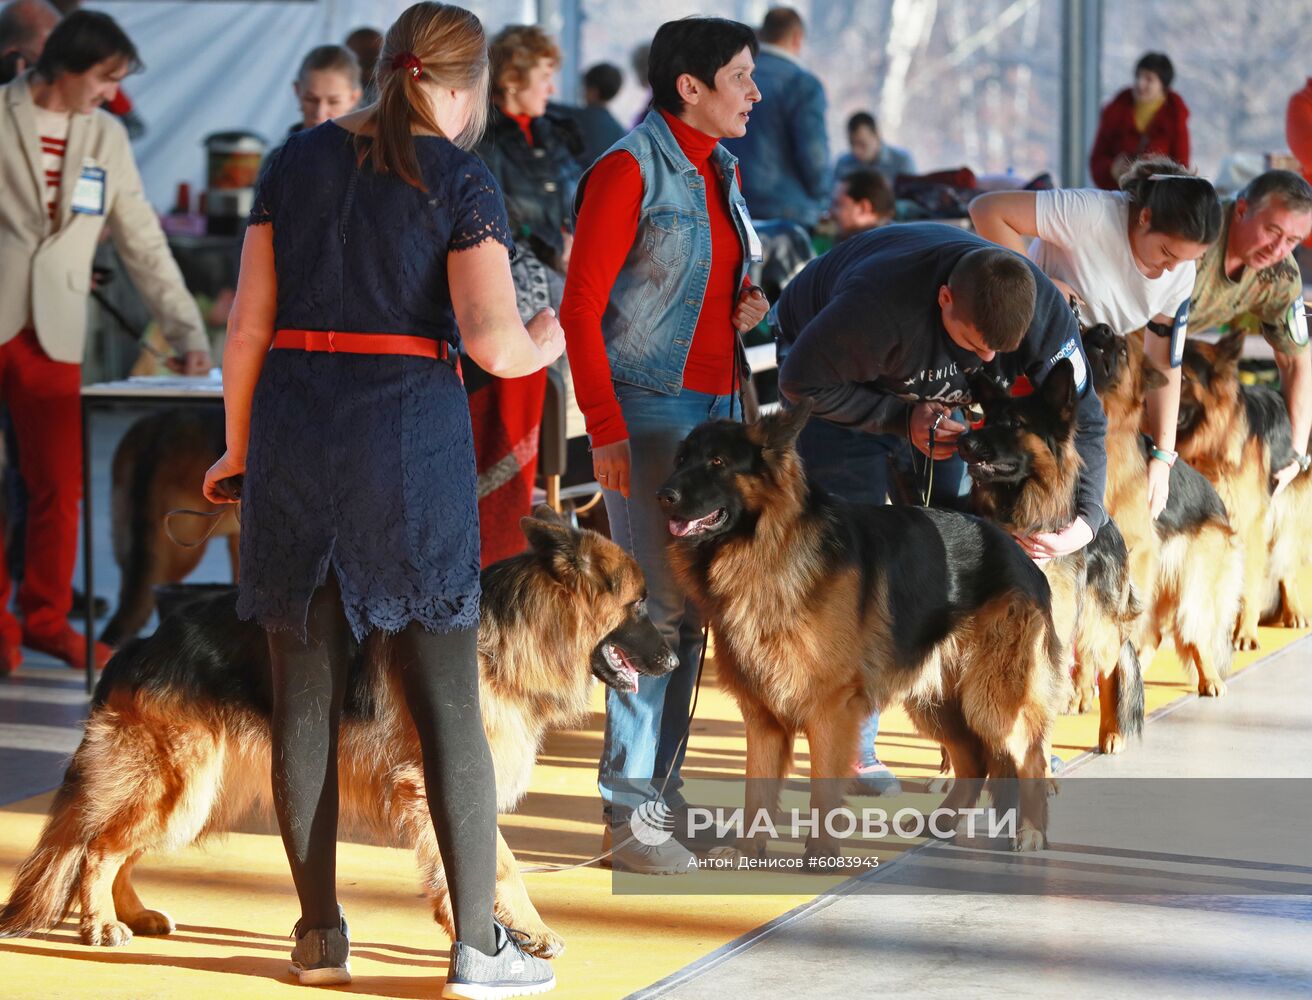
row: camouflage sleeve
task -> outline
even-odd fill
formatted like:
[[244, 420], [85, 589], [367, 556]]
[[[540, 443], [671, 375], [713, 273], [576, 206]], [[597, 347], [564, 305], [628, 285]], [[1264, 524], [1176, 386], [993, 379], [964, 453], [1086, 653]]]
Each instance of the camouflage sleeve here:
[[1288, 259], [1275, 266], [1275, 274], [1263, 302], [1250, 319], [1257, 320], [1262, 335], [1275, 351], [1286, 354], [1302, 354], [1308, 347], [1308, 326], [1303, 299], [1302, 281], [1298, 267]]

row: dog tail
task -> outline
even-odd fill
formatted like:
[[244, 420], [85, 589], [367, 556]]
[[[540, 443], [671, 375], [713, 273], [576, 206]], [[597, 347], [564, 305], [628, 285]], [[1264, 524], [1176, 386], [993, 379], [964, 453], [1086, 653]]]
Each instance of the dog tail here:
[[0, 913], [0, 937], [24, 936], [56, 925], [64, 919], [77, 897], [87, 845], [83, 832], [78, 803], [81, 791], [81, 779], [76, 758], [66, 772], [63, 783], [57, 793], [37, 846], [18, 869], [10, 896]]
[[1145, 711], [1145, 691], [1142, 667], [1137, 653], [1132, 643], [1128, 639], [1122, 643], [1113, 682], [1115, 687], [1119, 731], [1127, 737], [1142, 735]]

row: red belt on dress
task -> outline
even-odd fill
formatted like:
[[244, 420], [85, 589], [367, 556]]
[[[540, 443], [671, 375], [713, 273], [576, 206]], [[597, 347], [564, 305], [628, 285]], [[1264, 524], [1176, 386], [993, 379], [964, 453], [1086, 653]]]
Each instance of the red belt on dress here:
[[445, 362], [456, 368], [450, 344], [446, 341], [408, 335], [292, 329], [277, 330], [272, 343], [273, 349], [294, 349], [335, 353], [405, 355], [431, 358]]

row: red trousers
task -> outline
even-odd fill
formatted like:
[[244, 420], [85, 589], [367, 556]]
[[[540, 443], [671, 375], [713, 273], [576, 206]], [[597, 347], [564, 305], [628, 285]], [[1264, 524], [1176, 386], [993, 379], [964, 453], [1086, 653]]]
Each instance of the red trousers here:
[[[17, 600], [25, 622], [21, 630], [33, 635], [51, 635], [66, 627], [72, 600], [72, 578], [76, 563], [81, 491], [82, 439], [80, 400], [81, 365], [54, 361], [42, 349], [33, 330], [27, 328], [0, 346], [0, 399], [7, 405], [17, 438], [19, 469], [27, 491], [26, 565]], [[0, 632], [15, 646], [20, 640], [20, 627], [9, 610], [11, 582], [0, 535]]]

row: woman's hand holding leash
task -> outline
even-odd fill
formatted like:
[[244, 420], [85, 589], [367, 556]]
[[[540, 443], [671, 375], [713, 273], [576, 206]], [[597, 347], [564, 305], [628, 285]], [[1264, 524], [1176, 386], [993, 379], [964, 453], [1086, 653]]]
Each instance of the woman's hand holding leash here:
[[1170, 485], [1169, 481], [1171, 466], [1162, 461], [1150, 460], [1148, 464], [1148, 482], [1147, 491], [1151, 518], [1155, 521], [1165, 508], [1168, 502]]
[[1048, 560], [1075, 552], [1089, 544], [1094, 536], [1093, 531], [1083, 518], [1077, 517], [1071, 524], [1056, 532], [1047, 532], [1026, 536], [1017, 536], [1016, 540], [1021, 547], [1037, 564], [1041, 565]]
[[204, 497], [212, 503], [221, 504], [235, 503], [239, 501], [242, 481], [246, 465], [244, 456], [234, 456], [230, 451], [226, 451], [206, 473], [203, 489]]
[[[909, 438], [914, 447], [923, 453], [936, 460], [949, 458], [956, 454], [958, 438], [968, 429], [950, 417], [951, 409], [942, 403], [924, 402], [913, 406], [909, 424]], [[932, 453], [930, 439], [932, 433], [933, 438]]]
[[750, 286], [743, 289], [740, 293], [732, 321], [736, 329], [740, 332], [745, 332], [757, 326], [769, 311], [769, 303], [762, 289], [756, 286]]

